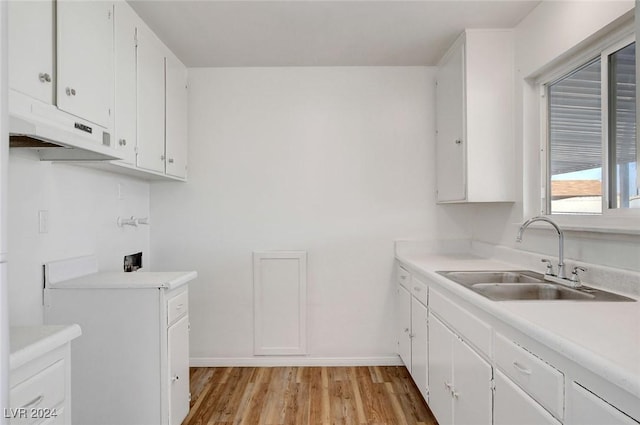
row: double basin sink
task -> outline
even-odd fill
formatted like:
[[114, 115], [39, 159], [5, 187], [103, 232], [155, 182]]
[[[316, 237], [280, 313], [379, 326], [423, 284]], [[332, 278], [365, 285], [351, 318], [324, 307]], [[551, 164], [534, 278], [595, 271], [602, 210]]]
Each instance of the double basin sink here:
[[633, 299], [606, 291], [584, 286], [573, 288], [544, 280], [544, 275], [531, 271], [438, 271], [437, 273], [479, 294], [496, 301], [533, 300], [563, 300], [586, 301], [636, 301]]

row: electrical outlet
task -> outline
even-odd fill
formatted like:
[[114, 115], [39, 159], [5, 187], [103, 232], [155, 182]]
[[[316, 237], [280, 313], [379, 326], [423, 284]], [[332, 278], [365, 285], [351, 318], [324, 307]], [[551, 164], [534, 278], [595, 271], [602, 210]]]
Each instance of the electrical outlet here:
[[38, 213], [39, 233], [44, 234], [44, 233], [48, 233], [49, 229], [49, 214], [48, 210], [39, 210]]

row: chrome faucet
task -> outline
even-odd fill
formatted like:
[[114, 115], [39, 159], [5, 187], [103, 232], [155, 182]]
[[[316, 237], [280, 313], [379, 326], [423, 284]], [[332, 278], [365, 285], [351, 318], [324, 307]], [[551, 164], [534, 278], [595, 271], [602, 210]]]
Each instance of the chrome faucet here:
[[532, 218], [525, 221], [520, 227], [518, 233], [516, 237], [516, 242], [522, 242], [522, 236], [526, 228], [532, 223], [540, 221], [545, 222], [549, 224], [554, 227], [558, 234], [559, 240], [558, 268], [557, 279], [566, 279], [565, 271], [564, 256], [564, 237], [563, 232], [560, 228], [554, 221], [547, 217], [543, 216], [537, 216]]

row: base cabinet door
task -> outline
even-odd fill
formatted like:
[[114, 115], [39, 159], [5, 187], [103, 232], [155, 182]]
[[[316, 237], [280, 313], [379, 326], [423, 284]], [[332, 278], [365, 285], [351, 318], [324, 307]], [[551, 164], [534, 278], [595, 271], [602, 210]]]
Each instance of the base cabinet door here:
[[412, 364], [411, 360], [411, 296], [407, 289], [399, 285], [397, 287], [396, 303], [397, 319], [398, 351], [401, 359], [409, 371], [410, 373]]
[[427, 344], [427, 321], [428, 317], [427, 308], [413, 297], [411, 298], [412, 332], [412, 357], [411, 373], [412, 377], [424, 399], [428, 400], [428, 382], [427, 357], [428, 353]]
[[451, 393], [453, 386], [452, 376], [453, 372], [452, 346], [455, 335], [438, 319], [433, 315], [429, 313], [429, 384], [430, 388], [429, 399], [429, 406], [436, 418], [439, 424], [453, 424], [453, 410], [451, 398]]
[[[560, 423], [545, 409], [505, 376], [502, 372], [495, 370], [495, 377], [494, 415], [493, 425], [560, 425]], [[601, 424], [606, 422], [597, 422]]]
[[179, 425], [189, 412], [189, 327], [188, 316], [185, 316], [168, 329], [168, 354], [169, 376], [169, 425]]
[[492, 421], [492, 368], [489, 364], [464, 342], [454, 337], [453, 346], [453, 382], [454, 424], [483, 424], [490, 425]]

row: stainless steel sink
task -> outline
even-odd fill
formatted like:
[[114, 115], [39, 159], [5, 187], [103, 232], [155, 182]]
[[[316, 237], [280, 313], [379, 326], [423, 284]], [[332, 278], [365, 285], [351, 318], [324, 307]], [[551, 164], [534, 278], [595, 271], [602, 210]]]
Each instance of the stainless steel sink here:
[[586, 301], [636, 301], [627, 297], [601, 290], [584, 286], [577, 288], [572, 288], [559, 284], [545, 281], [544, 275], [531, 271], [441, 271], [437, 273], [479, 294], [496, 301], [537, 300], [563, 300]]

